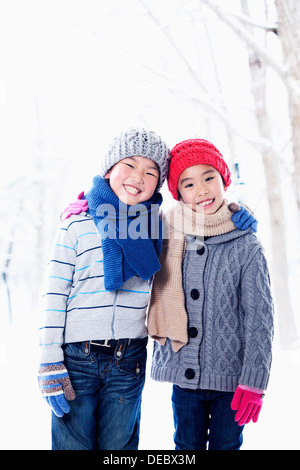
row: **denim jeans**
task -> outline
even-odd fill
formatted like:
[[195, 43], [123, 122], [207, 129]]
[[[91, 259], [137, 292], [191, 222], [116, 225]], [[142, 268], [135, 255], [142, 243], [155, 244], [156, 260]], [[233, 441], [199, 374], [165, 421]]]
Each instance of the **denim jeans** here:
[[147, 350], [147, 338], [131, 340], [118, 340], [116, 347], [91, 346], [90, 342], [78, 343], [70, 343], [64, 346], [64, 363], [69, 373], [70, 379], [76, 394], [76, 399], [69, 402], [70, 412], [59, 418], [52, 412], [52, 450], [134, 450], [138, 449], [142, 392], [144, 387]]
[[230, 405], [234, 394], [229, 392], [221, 392], [209, 390], [195, 390], [185, 389], [175, 385], [173, 387], [172, 400], [175, 431], [174, 436], [175, 446], [176, 450], [214, 450], [239, 450], [243, 442], [242, 434], [244, 426], [239, 426], [234, 419], [236, 412], [231, 410]]

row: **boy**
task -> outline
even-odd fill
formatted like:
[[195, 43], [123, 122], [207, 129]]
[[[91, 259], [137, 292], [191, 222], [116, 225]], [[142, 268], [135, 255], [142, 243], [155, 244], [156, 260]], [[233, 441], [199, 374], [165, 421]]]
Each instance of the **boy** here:
[[244, 231], [237, 230], [231, 219], [232, 213], [239, 209], [235, 204], [229, 206], [223, 195], [230, 183], [230, 171], [221, 154], [212, 143], [202, 139], [192, 139], [177, 144], [171, 152], [168, 179], [169, 189], [175, 199], [181, 202], [167, 214], [169, 238], [165, 240], [160, 260], [162, 267], [154, 279], [148, 319], [148, 334], [155, 338], [151, 374], [152, 378], [159, 381], [167, 381], [174, 384], [172, 397], [175, 431], [174, 438], [177, 450], [206, 449], [208, 442], [210, 450], [240, 449], [244, 424], [252, 419], [256, 423], [262, 404], [262, 395], [267, 386], [271, 363], [271, 346], [273, 334], [273, 308], [267, 263], [260, 243], [250, 230]]
[[[80, 450], [102, 449], [121, 450], [138, 448], [141, 400], [145, 377], [147, 334], [145, 323], [146, 311], [149, 300], [149, 284], [152, 277], [160, 268], [159, 257], [162, 245], [161, 230], [157, 239], [151, 240], [151, 224], [160, 225], [158, 208], [162, 201], [159, 191], [166, 176], [169, 153], [168, 147], [156, 133], [142, 129], [130, 129], [115, 138], [104, 160], [100, 175], [93, 180], [93, 187], [87, 195], [88, 212], [63, 221], [49, 266], [48, 286], [45, 296], [45, 318], [41, 333], [41, 363], [39, 380], [41, 391], [52, 409], [52, 449], [61, 450], [73, 449]], [[130, 223], [135, 221], [137, 216], [134, 206], [144, 213], [139, 219], [141, 236], [133, 240], [128, 235]]]

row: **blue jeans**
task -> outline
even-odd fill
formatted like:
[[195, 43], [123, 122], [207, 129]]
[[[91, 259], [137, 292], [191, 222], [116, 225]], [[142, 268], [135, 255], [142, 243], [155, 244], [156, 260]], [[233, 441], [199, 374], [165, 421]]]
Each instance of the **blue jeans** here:
[[174, 439], [177, 450], [206, 450], [208, 444], [208, 450], [239, 450], [243, 442], [242, 434], [244, 426], [240, 426], [235, 422], [234, 417], [236, 412], [231, 410], [230, 405], [233, 397], [233, 393], [208, 390], [196, 390], [184, 389], [174, 384], [173, 388], [172, 401], [175, 430]]
[[113, 347], [93, 346], [88, 342], [67, 344], [64, 348], [64, 363], [69, 373], [70, 379], [76, 394], [76, 399], [69, 402], [70, 412], [59, 418], [52, 412], [52, 450], [134, 450], [138, 449], [142, 392], [144, 387], [147, 350], [147, 338], [131, 340], [125, 339], [118, 340]]

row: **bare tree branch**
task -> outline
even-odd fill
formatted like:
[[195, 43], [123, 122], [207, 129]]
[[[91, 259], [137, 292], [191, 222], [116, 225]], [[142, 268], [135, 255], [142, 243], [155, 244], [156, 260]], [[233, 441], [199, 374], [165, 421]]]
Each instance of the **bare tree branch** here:
[[201, 0], [209, 8], [227, 25], [253, 50], [264, 62], [273, 68], [284, 81], [286, 83], [290, 86], [291, 85], [288, 79], [288, 69], [284, 65], [279, 63], [275, 60], [273, 58], [265, 48], [261, 47], [245, 29], [230, 19], [228, 15], [222, 9], [217, 6], [210, 0]]
[[173, 39], [169, 32], [169, 30], [162, 25], [157, 18], [148, 7], [144, 0], [140, 0], [140, 4], [144, 7], [147, 12], [149, 16], [154, 22], [163, 32], [173, 48], [184, 63], [186, 66], [191, 76], [199, 88], [206, 92], [206, 88], [201, 80], [199, 79], [199, 75], [197, 74], [176, 43]]
[[227, 15], [234, 17], [244, 24], [247, 25], [260, 29], [261, 29], [267, 32], [272, 32], [277, 35], [278, 33], [278, 27], [277, 23], [273, 25], [263, 24], [253, 21], [251, 18], [244, 15], [240, 15], [235, 13], [229, 12], [227, 12]]

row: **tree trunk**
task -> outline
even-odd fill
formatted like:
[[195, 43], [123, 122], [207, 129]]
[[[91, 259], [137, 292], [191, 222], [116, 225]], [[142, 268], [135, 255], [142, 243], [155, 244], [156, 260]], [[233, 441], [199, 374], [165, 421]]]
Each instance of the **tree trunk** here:
[[[262, 150], [262, 157], [265, 169], [267, 189], [267, 195], [270, 211], [272, 242], [272, 268], [273, 290], [275, 297], [277, 319], [279, 324], [280, 345], [284, 348], [289, 348], [298, 343], [297, 331], [293, 312], [289, 285], [287, 252], [285, 230], [284, 212], [282, 200], [282, 193], [280, 190], [280, 175], [278, 157], [271, 147], [269, 150]], [[272, 140], [272, 136], [266, 102], [265, 83], [266, 85], [266, 66], [260, 60], [255, 52], [249, 52], [249, 65], [250, 69], [255, 109], [259, 132], [261, 137]], [[247, 0], [241, 0], [243, 14], [248, 14], [248, 7]]]
[[[276, 0], [276, 4], [278, 17], [278, 33], [282, 48], [284, 60], [288, 69], [289, 78], [296, 88], [300, 89], [300, 32], [299, 28], [300, 22], [300, 2], [293, 0]], [[299, 91], [293, 91], [293, 87], [287, 87], [288, 93], [289, 109], [292, 132], [292, 141], [294, 160], [294, 180], [297, 206], [300, 212], [300, 100]]]

